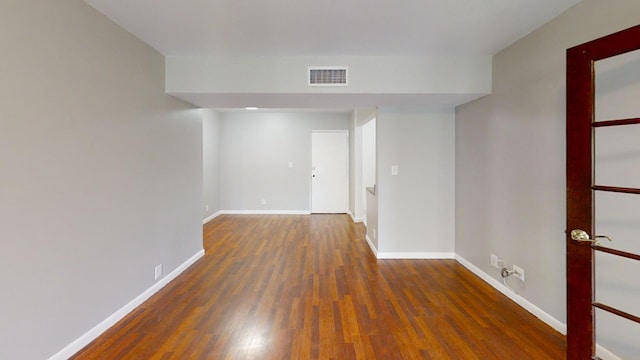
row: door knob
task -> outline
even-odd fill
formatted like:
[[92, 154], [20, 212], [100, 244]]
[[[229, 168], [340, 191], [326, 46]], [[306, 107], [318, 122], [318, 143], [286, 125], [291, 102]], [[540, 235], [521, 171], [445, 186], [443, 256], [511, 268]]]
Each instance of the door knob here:
[[586, 242], [590, 242], [595, 244], [596, 245], [601, 245], [599, 238], [600, 239], [607, 239], [608, 241], [612, 241], [612, 239], [607, 236], [603, 235], [597, 235], [592, 239], [589, 234], [585, 231], [580, 229], [575, 229], [571, 231], [571, 238], [576, 241]]

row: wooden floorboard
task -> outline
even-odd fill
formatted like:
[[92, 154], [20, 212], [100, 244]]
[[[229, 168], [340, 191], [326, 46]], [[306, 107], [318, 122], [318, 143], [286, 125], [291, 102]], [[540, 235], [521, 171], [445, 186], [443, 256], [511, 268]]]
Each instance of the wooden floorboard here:
[[564, 359], [566, 346], [564, 337], [485, 283], [454, 260], [376, 260], [364, 239], [364, 228], [345, 215], [255, 215], [222, 215], [204, 226], [205, 256], [179, 277], [77, 354], [73, 359], [403, 359]]

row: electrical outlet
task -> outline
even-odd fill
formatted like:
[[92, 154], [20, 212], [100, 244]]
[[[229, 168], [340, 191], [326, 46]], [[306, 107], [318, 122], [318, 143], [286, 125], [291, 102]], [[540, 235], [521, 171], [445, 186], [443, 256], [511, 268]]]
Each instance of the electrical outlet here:
[[156, 281], [162, 277], [162, 264], [160, 264], [155, 267], [155, 274], [154, 276]]
[[209, 211], [209, 205], [205, 205], [205, 211]]
[[521, 268], [514, 264], [513, 267], [514, 272], [515, 270], [515, 276], [523, 282], [525, 282], [525, 273], [524, 269]]
[[375, 240], [377, 237], [376, 230], [374, 227], [373, 232], [373, 236]]
[[498, 268], [498, 259], [497, 255], [494, 254], [490, 254], [490, 260], [491, 266], [495, 267], [493, 268]]
[[262, 205], [266, 205], [266, 199], [261, 199], [261, 203]]

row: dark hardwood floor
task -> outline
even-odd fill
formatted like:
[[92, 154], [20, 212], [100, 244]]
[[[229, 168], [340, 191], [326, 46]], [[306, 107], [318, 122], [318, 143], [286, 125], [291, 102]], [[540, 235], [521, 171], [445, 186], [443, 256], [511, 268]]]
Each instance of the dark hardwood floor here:
[[453, 260], [376, 260], [364, 239], [364, 228], [345, 215], [281, 216], [239, 216], [223, 215], [204, 226], [205, 256], [179, 277], [76, 355], [73, 359], [516, 359], [565, 359], [565, 337], [522, 309]]

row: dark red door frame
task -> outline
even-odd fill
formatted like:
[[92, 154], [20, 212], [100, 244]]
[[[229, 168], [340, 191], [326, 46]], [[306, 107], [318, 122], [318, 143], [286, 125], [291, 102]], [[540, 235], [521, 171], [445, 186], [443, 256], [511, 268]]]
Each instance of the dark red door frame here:
[[594, 62], [600, 60], [640, 49], [640, 25], [572, 48], [567, 50], [567, 113], [566, 128], [567, 152], [566, 156], [567, 186], [567, 219], [566, 238], [567, 260], [567, 360], [580, 360], [591, 359], [595, 354], [595, 312], [593, 304], [594, 266], [594, 249], [589, 243], [573, 241], [570, 236], [571, 229], [582, 229], [594, 235], [593, 217], [594, 213], [594, 172], [592, 158], [594, 149], [595, 85]]

